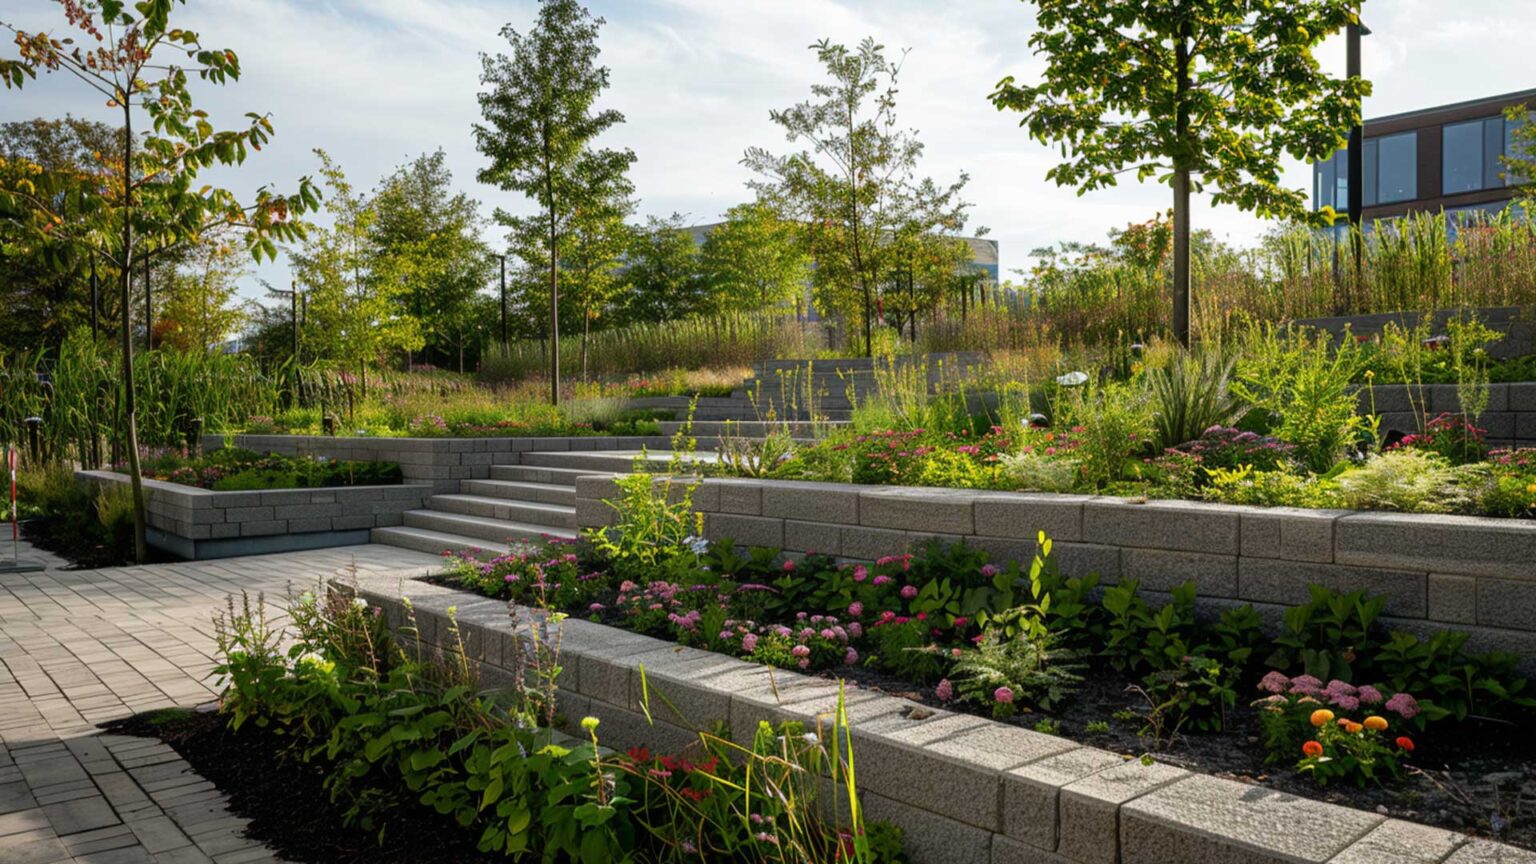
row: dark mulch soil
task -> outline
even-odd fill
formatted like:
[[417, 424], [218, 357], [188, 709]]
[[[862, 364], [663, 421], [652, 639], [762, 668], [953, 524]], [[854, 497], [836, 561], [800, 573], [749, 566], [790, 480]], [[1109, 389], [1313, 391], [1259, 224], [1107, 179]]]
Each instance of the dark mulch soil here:
[[[71, 570], [96, 569], [133, 565], [132, 548], [120, 549], [82, 536], [77, 532], [63, 529], [62, 520], [35, 518], [21, 522], [22, 537], [37, 548], [51, 552], [65, 559], [71, 565], [62, 569]], [[151, 546], [147, 563], [162, 563], [180, 560]]]
[[[1417, 743], [1403, 782], [1389, 787], [1330, 786], [1322, 788], [1293, 768], [1294, 763], [1266, 764], [1266, 751], [1260, 739], [1259, 714], [1247, 702], [1265, 694], [1239, 694], [1239, 703], [1227, 719], [1226, 732], [1182, 734], [1160, 746], [1139, 734], [1146, 724], [1138, 719], [1116, 719], [1116, 713], [1130, 711], [1142, 716], [1148, 710], [1145, 700], [1126, 689], [1130, 680], [1122, 673], [1103, 668], [1090, 672], [1067, 704], [1052, 714], [1023, 714], [1006, 721], [1030, 728], [1046, 718], [1060, 725], [1058, 734], [1084, 744], [1136, 757], [1148, 755], [1160, 762], [1300, 796], [1484, 836], [1536, 850], [1536, 735], [1514, 724], [1469, 719], [1465, 724], [1443, 723], [1440, 733], [1405, 732]], [[821, 673], [823, 677], [846, 679], [863, 687], [939, 707], [930, 687], [919, 687], [902, 678], [865, 667], [846, 667]], [[427, 576], [425, 581], [469, 591], [449, 576]], [[1109, 732], [1088, 732], [1088, 724], [1107, 721]], [[945, 709], [983, 713], [971, 706], [943, 705]], [[603, 620], [607, 625], [622, 626], [618, 620]]]
[[323, 773], [317, 766], [281, 757], [287, 741], [249, 726], [234, 734], [225, 727], [225, 718], [208, 711], [162, 711], [143, 714], [102, 726], [114, 734], [161, 739], [178, 752], [195, 771], [229, 796], [231, 812], [249, 820], [247, 835], [264, 843], [286, 860], [307, 864], [472, 864], [506, 860], [478, 852], [474, 846], [475, 837], [456, 826], [452, 819], [423, 808], [401, 809], [392, 815], [382, 845], [376, 832], [344, 827], [341, 813], [322, 786]]

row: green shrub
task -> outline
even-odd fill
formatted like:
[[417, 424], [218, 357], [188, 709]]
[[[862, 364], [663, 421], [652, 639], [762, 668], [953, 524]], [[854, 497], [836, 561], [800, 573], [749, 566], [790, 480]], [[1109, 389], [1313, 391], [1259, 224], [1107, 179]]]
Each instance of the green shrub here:
[[1238, 403], [1229, 390], [1229, 381], [1236, 361], [1217, 350], [1176, 353], [1167, 367], [1148, 369], [1145, 376], [1151, 398], [1153, 423], [1153, 445], [1159, 451], [1194, 440], [1210, 428], [1230, 426], [1238, 414]]
[[1394, 510], [1403, 512], [1442, 513], [1463, 509], [1468, 503], [1468, 496], [1457, 487], [1458, 472], [1444, 457], [1429, 451], [1413, 449], [1401, 449], [1373, 455], [1362, 466], [1345, 472], [1337, 478], [1342, 499], [1348, 506], [1360, 509]]
[[1271, 326], [1257, 331], [1237, 365], [1231, 391], [1246, 404], [1270, 415], [1272, 434], [1295, 447], [1296, 458], [1313, 472], [1327, 473], [1368, 428], [1358, 411], [1353, 380], [1365, 362], [1361, 350], [1348, 338], [1335, 345], [1326, 333], [1289, 332], [1285, 338]]

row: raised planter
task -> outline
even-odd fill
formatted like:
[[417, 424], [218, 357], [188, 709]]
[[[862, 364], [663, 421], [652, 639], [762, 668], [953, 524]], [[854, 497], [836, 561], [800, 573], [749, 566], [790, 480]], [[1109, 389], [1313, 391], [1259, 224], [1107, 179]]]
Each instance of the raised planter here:
[[[1456, 413], [1462, 411], [1455, 384], [1430, 384], [1422, 385], [1386, 384], [1359, 391], [1360, 412], [1372, 412], [1380, 415], [1382, 431], [1394, 430], [1409, 433], [1419, 431], [1421, 415], [1432, 417], [1442, 413]], [[1489, 400], [1486, 410], [1476, 420], [1477, 425], [1487, 430], [1487, 438], [1495, 446], [1536, 447], [1536, 382], [1492, 383], [1488, 387]]]
[[[372, 528], [399, 525], [405, 511], [420, 508], [432, 491], [430, 486], [416, 484], [249, 491], [218, 491], [148, 479], [143, 481], [147, 510], [147, 541], [151, 545], [190, 560], [197, 560], [362, 544], [368, 543]], [[99, 485], [130, 483], [128, 475], [108, 471], [80, 471], [76, 478]]]
[[[800, 553], [818, 552], [859, 560], [900, 553], [930, 538], [967, 541], [1002, 560], [1030, 561], [1038, 531], [1051, 535], [1061, 572], [1070, 577], [1098, 573], [1106, 583], [1134, 577], [1148, 590], [1166, 591], [1191, 578], [1196, 582], [1201, 603], [1212, 609], [1249, 601], [1273, 627], [1284, 609], [1307, 601], [1312, 582], [1343, 591], [1362, 589], [1387, 596], [1387, 623], [1420, 632], [1448, 628], [1469, 631], [1473, 650], [1505, 650], [1521, 654], [1527, 674], [1536, 674], [1536, 521], [1473, 517], [1249, 507], [1182, 501], [1140, 501], [1115, 497], [710, 478], [695, 491], [694, 508], [705, 514], [705, 536]], [[584, 528], [612, 523], [613, 478], [583, 477], [577, 479], [577, 522]]]
[[[1489, 347], [1489, 355], [1497, 359], [1519, 356], [1536, 352], [1536, 325], [1521, 307], [1485, 307], [1469, 310], [1484, 326], [1504, 334], [1504, 338]], [[1292, 323], [1324, 330], [1336, 336], [1342, 335], [1347, 328], [1354, 336], [1370, 336], [1378, 334], [1390, 323], [1400, 328], [1412, 329], [1424, 318], [1422, 312], [1395, 312], [1318, 318], [1296, 319]], [[1461, 312], [1457, 310], [1445, 310], [1434, 313], [1432, 327], [1435, 334], [1445, 334], [1447, 321]]]
[[[1305, 862], [1340, 864], [1534, 864], [1536, 854], [1438, 829], [1125, 757], [1011, 725], [941, 710], [912, 711], [913, 703], [849, 685], [845, 693], [866, 816], [902, 826], [914, 864], [1271, 864]], [[673, 752], [698, 739], [695, 731], [725, 721], [737, 740], [748, 740], [759, 721], [799, 720], [812, 729], [825, 725], [837, 703], [839, 687], [833, 681], [777, 670], [582, 620], [564, 622], [560, 709], [567, 718], [598, 717], [598, 734], [606, 746]], [[526, 645], [503, 602], [396, 577], [359, 574], [347, 582], [399, 628], [407, 621], [402, 596], [410, 599], [418, 629], [401, 634], [442, 650], [457, 651], [449, 626], [450, 616], [458, 622], [465, 652], [481, 665], [483, 683], [493, 687], [511, 683], [516, 656]], [[652, 721], [642, 712], [642, 666]], [[518, 620], [526, 627], [536, 613], [520, 608]]]

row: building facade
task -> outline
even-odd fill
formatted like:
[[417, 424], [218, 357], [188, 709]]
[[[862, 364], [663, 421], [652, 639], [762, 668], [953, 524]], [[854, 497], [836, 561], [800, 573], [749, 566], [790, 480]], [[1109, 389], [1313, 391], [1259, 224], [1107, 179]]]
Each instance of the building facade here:
[[[1502, 159], [1513, 151], [1516, 124], [1505, 119], [1505, 109], [1523, 105], [1536, 111], [1536, 89], [1365, 120], [1363, 155], [1363, 217], [1365, 224], [1418, 212], [1445, 213], [1451, 217], [1480, 213], [1497, 213], [1507, 208], [1521, 179], [1508, 177]], [[1331, 159], [1313, 165], [1313, 209], [1331, 208], [1344, 215], [1348, 208], [1348, 151], [1340, 148]]]

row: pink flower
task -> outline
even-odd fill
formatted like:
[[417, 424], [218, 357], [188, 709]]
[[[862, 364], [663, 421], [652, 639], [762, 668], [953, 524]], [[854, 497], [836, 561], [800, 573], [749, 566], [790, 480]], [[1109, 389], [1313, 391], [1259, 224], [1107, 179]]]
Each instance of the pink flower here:
[[950, 702], [953, 698], [953, 688], [951, 683], [947, 678], [941, 680], [935, 688], [935, 696], [942, 702]]
[[758, 641], [758, 636], [752, 633], [748, 633], [742, 637], [742, 647], [743, 651], [749, 654], [754, 652]]
[[895, 580], [887, 575], [881, 574], [875, 576], [872, 583], [876, 586], [883, 586], [891, 583]]
[[987, 578], [991, 578], [995, 576], [1000, 572], [1000, 568], [990, 563], [985, 565], [981, 569], [981, 575]]
[[857, 639], [862, 637], [862, 625], [858, 622], [851, 622], [848, 626], [847, 631], [852, 639]]
[[845, 654], [844, 661], [846, 665], [855, 665], [859, 659], [859, 654], [854, 648], [849, 647]]
[[810, 656], [811, 650], [807, 645], [796, 645], [791, 650], [792, 655], [798, 658], [804, 658]]
[[848, 614], [852, 617], [857, 617], [861, 616], [864, 610], [863, 604], [855, 600], [848, 608]]
[[1419, 713], [1420, 709], [1416, 699], [1411, 695], [1405, 692], [1401, 692], [1396, 694], [1387, 701], [1385, 705], [1386, 710], [1394, 711], [1405, 719], [1411, 719]]
[[792, 559], [789, 559], [783, 562], [783, 570], [787, 572], [791, 572], [795, 570], [796, 566], [796, 562]]
[[1383, 697], [1378, 689], [1370, 685], [1363, 685], [1358, 690], [1358, 696], [1359, 700], [1362, 704], [1371, 705], [1379, 704], [1383, 701]]
[[1015, 695], [1011, 688], [1004, 686], [996, 689], [993, 694], [996, 702], [1003, 704], [1010, 704], [1014, 701]]
[[868, 577], [868, 568], [861, 564], [854, 567], [853, 574], [854, 581], [859, 582], [865, 581]]
[[912, 585], [904, 585], [900, 591], [900, 596], [904, 599], [910, 600], [915, 598], [918, 594], [918, 589]]
[[1282, 673], [1278, 671], [1272, 671], [1264, 676], [1259, 685], [1260, 689], [1273, 694], [1283, 694], [1290, 683], [1290, 679]]

